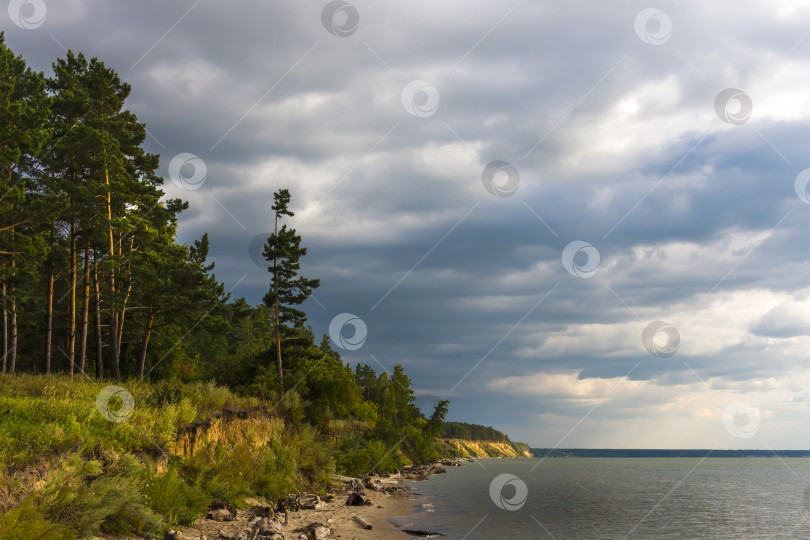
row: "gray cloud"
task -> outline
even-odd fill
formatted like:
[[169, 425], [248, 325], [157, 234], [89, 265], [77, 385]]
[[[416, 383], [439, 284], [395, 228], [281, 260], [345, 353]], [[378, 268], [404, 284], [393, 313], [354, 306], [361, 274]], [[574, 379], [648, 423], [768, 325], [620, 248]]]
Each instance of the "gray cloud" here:
[[[586, 387], [604, 391], [595, 381], [623, 377], [667, 388], [689, 385], [690, 407], [662, 413], [662, 403], [677, 394], [640, 393], [627, 402], [607, 400], [569, 441], [581, 445], [658, 445], [654, 429], [646, 439], [632, 434], [632, 423], [654, 422], [682, 435], [672, 445], [713, 447], [702, 420], [715, 403], [718, 433], [722, 399], [763, 396], [725, 382], [778, 380], [785, 388], [762, 422], [773, 421], [773, 438], [744, 441], [758, 447], [791, 443], [780, 404], [803, 398], [787, 381], [802, 376], [805, 345], [806, 234], [810, 210], [792, 191], [796, 174], [807, 167], [805, 145], [810, 104], [800, 78], [810, 58], [803, 40], [810, 13], [800, 6], [748, 1], [727, 9], [705, 3], [660, 4], [673, 22], [672, 34], [663, 46], [644, 43], [633, 30], [639, 6], [622, 3], [495, 3], [480, 7], [456, 2], [391, 5], [354, 1], [361, 19], [356, 33], [342, 39], [321, 26], [321, 4], [287, 2], [112, 4], [96, 1], [49, 3], [45, 24], [34, 31], [7, 25], [7, 43], [37, 68], [46, 71], [63, 46], [102, 58], [134, 86], [128, 105], [148, 126], [148, 150], [161, 154], [161, 174], [175, 154], [188, 151], [204, 159], [209, 173], [202, 189], [187, 192], [167, 181], [166, 194], [189, 199], [191, 207], [180, 220], [180, 237], [187, 242], [208, 231], [218, 276], [229, 287], [248, 274], [232, 293], [258, 303], [267, 288], [267, 273], [255, 264], [250, 241], [270, 228], [268, 209], [276, 188], [292, 189], [295, 226], [310, 249], [303, 270], [323, 282], [307, 309], [314, 331], [325, 334], [332, 316], [348, 311], [365, 319], [370, 334], [363, 348], [345, 354], [346, 361], [405, 365], [418, 388], [452, 400], [451, 418], [497, 425], [536, 445], [553, 446], [594, 404], [488, 386], [495, 379], [575, 370]], [[681, 331], [682, 348], [668, 361], [648, 355], [641, 342], [641, 330], [652, 320], [670, 320]], [[563, 247], [578, 239], [598, 248], [602, 265], [590, 280], [568, 275], [560, 260]], [[754, 102], [751, 120], [737, 127], [724, 123], [714, 111], [715, 96], [729, 86], [745, 91]], [[480, 184], [483, 167], [493, 160], [507, 161], [520, 172], [520, 184], [512, 197], [495, 198]], [[441, 97], [436, 113], [419, 119], [402, 107], [401, 92], [412, 79], [433, 84]]]

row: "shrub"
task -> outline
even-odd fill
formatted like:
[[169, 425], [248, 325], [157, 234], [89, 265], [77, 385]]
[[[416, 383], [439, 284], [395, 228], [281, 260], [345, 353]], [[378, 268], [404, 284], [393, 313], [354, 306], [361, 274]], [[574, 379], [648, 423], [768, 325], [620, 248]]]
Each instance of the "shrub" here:
[[350, 448], [353, 442], [349, 441], [342, 446], [340, 466], [341, 473], [350, 476], [359, 476], [367, 474], [373, 471], [380, 472], [390, 472], [400, 467], [399, 451], [397, 447], [388, 444], [380, 440], [374, 439], [366, 441], [362, 440], [354, 442], [354, 449]]
[[284, 444], [293, 451], [297, 458], [296, 464], [299, 472], [307, 483], [313, 486], [321, 486], [328, 485], [332, 475], [335, 471], [335, 462], [331, 445], [327, 442], [321, 440], [317, 431], [311, 426], [305, 424], [289, 430], [284, 436]]
[[32, 498], [28, 498], [18, 506], [0, 517], [0, 540], [40, 540], [44, 538], [51, 540], [73, 540], [77, 537], [75, 532], [64, 525], [48, 521], [40, 508], [35, 505]]
[[97, 460], [87, 461], [75, 454], [68, 457], [65, 465], [42, 489], [40, 506], [49, 520], [68, 526], [82, 537], [102, 531], [115, 534], [156, 532], [162, 519], [149, 508], [144, 491], [144, 476], [141, 467], [132, 455], [126, 454], [108, 464], [106, 468]]
[[204, 492], [195, 486], [188, 485], [178, 473], [177, 469], [174, 465], [166, 473], [159, 476], [155, 474], [153, 469], [146, 471], [145, 493], [151, 509], [162, 516], [168, 526], [179, 524], [188, 525], [205, 513], [210, 499]]
[[149, 403], [153, 406], [159, 406], [169, 404], [175, 404], [180, 402], [183, 397], [183, 383], [177, 379], [166, 379], [155, 385], [149, 398]]

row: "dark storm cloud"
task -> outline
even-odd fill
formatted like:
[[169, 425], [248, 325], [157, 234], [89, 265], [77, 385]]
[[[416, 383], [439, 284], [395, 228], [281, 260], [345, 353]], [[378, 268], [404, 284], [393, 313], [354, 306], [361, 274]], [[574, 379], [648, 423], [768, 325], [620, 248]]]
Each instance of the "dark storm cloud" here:
[[[493, 380], [575, 370], [583, 383], [623, 378], [671, 387], [700, 383], [699, 379], [758, 380], [788, 374], [802, 356], [790, 340], [805, 337], [806, 237], [810, 208], [794, 196], [793, 179], [805, 167], [810, 106], [799, 85], [810, 55], [802, 41], [810, 14], [800, 6], [744, 2], [730, 10], [704, 3], [659, 4], [672, 20], [672, 35], [660, 46], [643, 42], [633, 28], [641, 7], [623, 2], [498, 2], [479, 7], [457, 2], [392, 5], [357, 1], [360, 24], [351, 37], [334, 37], [321, 24], [322, 2], [147, 3], [49, 2], [46, 22], [37, 30], [22, 30], [4, 20], [9, 46], [45, 72], [63, 46], [101, 58], [134, 87], [128, 105], [148, 127], [147, 149], [160, 155], [167, 194], [191, 201], [180, 222], [180, 237], [187, 242], [208, 231], [217, 275], [236, 296], [258, 303], [267, 288], [267, 272], [255, 263], [257, 236], [269, 232], [272, 192], [283, 186], [292, 190], [295, 226], [310, 249], [302, 268], [323, 283], [306, 306], [315, 333], [326, 333], [333, 316], [348, 311], [365, 320], [369, 334], [363, 348], [343, 354], [347, 361], [369, 363], [378, 370], [402, 361], [417, 386], [453, 401], [452, 418], [512, 427], [533, 443], [553, 445], [558, 424], [542, 413], [570, 416], [570, 426], [591, 406], [554, 396], [523, 394], [489, 386]], [[684, 342], [669, 363], [646, 353], [640, 335], [648, 322], [677, 318]], [[561, 265], [562, 250], [575, 239], [591, 243], [601, 254], [601, 268], [589, 279], [574, 278]], [[169, 179], [167, 165], [181, 151], [198, 155], [208, 167], [203, 187], [187, 192]], [[739, 127], [724, 123], [715, 112], [715, 96], [728, 87], [744, 90], [754, 102], [751, 119]], [[521, 175], [513, 196], [496, 199], [482, 187], [481, 170], [495, 159], [510, 163]], [[403, 107], [401, 91], [414, 79], [431, 84], [440, 100], [436, 111], [417, 118]], [[644, 392], [635, 402], [656, 411], [662, 396]], [[597, 417], [628, 416], [624, 406], [607, 404]], [[780, 358], [765, 365], [759, 360], [766, 350]], [[723, 321], [737, 333], [723, 335]]]

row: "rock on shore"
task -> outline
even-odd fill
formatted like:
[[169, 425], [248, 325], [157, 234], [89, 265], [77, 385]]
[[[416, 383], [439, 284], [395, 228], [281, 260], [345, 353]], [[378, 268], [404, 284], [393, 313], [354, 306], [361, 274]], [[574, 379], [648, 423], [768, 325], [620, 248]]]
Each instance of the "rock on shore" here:
[[191, 527], [178, 531], [168, 531], [164, 540], [315, 540], [339, 538], [356, 540], [385, 539], [401, 539], [433, 533], [422, 531], [399, 531], [388, 522], [388, 518], [409, 514], [411, 510], [410, 494], [400, 483], [406, 480], [426, 480], [430, 475], [445, 473], [448, 467], [454, 467], [474, 460], [467, 458], [442, 459], [436, 464], [409, 466], [394, 474], [371, 475], [361, 478], [334, 476], [334, 492], [321, 496], [314, 494], [294, 494], [275, 502], [247, 499], [248, 507], [240, 510], [222, 501], [214, 501], [205, 517], [198, 519]]

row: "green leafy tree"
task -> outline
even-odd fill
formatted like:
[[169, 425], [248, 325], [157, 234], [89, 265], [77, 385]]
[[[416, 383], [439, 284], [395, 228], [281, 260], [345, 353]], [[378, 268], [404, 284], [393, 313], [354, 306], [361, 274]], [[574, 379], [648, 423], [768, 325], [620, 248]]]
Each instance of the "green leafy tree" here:
[[296, 338], [296, 334], [303, 328], [307, 315], [301, 310], [294, 307], [302, 304], [320, 284], [319, 280], [307, 278], [299, 275], [300, 267], [300, 258], [307, 254], [307, 249], [301, 246], [301, 236], [297, 235], [295, 229], [288, 228], [286, 224], [279, 226], [284, 216], [293, 217], [293, 212], [288, 209], [291, 196], [288, 190], [282, 189], [274, 194], [274, 204], [270, 207], [274, 214], [274, 231], [268, 239], [264, 247], [263, 256], [269, 264], [268, 269], [271, 275], [270, 289], [264, 297], [265, 304], [273, 309], [276, 344], [276, 366], [280, 387], [284, 389], [283, 378], [282, 341]]

